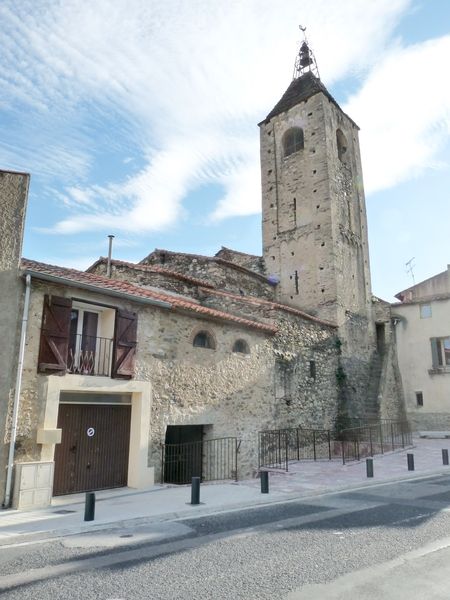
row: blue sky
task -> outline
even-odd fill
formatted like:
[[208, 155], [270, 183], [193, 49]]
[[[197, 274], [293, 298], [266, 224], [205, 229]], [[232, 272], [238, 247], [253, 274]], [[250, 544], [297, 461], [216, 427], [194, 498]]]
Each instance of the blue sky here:
[[0, 11], [0, 168], [31, 172], [32, 177], [23, 254], [29, 258], [83, 269], [107, 251], [107, 233], [115, 234], [114, 256], [126, 260], [140, 260], [156, 247], [203, 254], [214, 254], [222, 245], [260, 255], [261, 249], [258, 123], [269, 112], [290, 83], [300, 36], [297, 24], [305, 24], [324, 84], [359, 126], [368, 214], [373, 293], [388, 299], [412, 283], [404, 264], [413, 257], [416, 282], [444, 270], [450, 261], [448, 247], [450, 216], [450, 2], [446, 0], [235, 0], [97, 0], [91, 4], [81, 0], [1, 0]]

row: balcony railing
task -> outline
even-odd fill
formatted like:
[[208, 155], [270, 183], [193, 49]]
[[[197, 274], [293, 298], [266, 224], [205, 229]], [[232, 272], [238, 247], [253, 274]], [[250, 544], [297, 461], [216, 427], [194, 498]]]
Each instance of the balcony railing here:
[[70, 336], [67, 366], [68, 372], [74, 374], [101, 376], [109, 376], [111, 370], [112, 344], [113, 340], [109, 338], [95, 337], [78, 334]]

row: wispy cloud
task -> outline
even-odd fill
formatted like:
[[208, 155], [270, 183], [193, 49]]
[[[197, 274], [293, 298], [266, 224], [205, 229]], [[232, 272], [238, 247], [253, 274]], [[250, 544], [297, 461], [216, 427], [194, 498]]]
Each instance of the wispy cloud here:
[[[58, 180], [61, 202], [66, 208], [68, 217], [50, 226], [51, 231], [62, 234], [93, 230], [149, 231], [167, 228], [183, 215], [183, 198], [196, 187], [209, 183], [221, 183], [225, 192], [217, 207], [204, 207], [216, 219], [259, 212], [260, 203], [257, 130], [251, 124], [263, 118], [289, 83], [298, 36], [297, 23], [306, 23], [327, 85], [350, 73], [365, 73], [381, 50], [392, 44], [391, 34], [402, 13], [410, 6], [410, 0], [381, 0], [371, 3], [348, 0], [284, 0], [282, 8], [271, 0], [168, 0], [162, 3], [155, 0], [98, 0], [90, 5], [80, 0], [4, 1], [0, 7], [2, 29], [0, 33], [3, 109], [12, 122], [29, 113], [10, 146], [0, 145], [0, 161]], [[110, 151], [119, 154], [122, 166], [131, 155], [142, 154], [144, 166], [126, 178], [111, 171], [99, 177], [95, 167], [100, 159], [106, 160]]]
[[450, 128], [450, 82], [446, 72], [450, 61], [450, 36], [446, 36], [406, 48], [397, 48], [383, 57], [382, 61], [371, 72], [361, 89], [348, 103], [345, 109], [361, 127], [361, 143], [363, 156], [365, 186], [368, 193], [387, 188], [418, 175], [427, 169], [439, 167], [438, 151], [449, 138]]

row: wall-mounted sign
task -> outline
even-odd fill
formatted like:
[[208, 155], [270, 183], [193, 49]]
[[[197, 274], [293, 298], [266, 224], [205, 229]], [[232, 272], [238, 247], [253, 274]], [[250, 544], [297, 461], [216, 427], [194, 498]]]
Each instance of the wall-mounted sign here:
[[93, 437], [95, 434], [95, 429], [93, 427], [89, 427], [86, 432], [88, 437]]

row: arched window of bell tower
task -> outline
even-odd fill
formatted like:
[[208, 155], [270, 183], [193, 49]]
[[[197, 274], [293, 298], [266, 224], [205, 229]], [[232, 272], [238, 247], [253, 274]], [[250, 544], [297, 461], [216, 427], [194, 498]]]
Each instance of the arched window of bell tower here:
[[286, 131], [283, 136], [283, 154], [285, 158], [298, 151], [304, 148], [304, 134], [303, 129], [297, 127], [293, 127]]
[[338, 157], [341, 162], [345, 162], [346, 160], [346, 154], [348, 147], [347, 139], [341, 129], [337, 129], [336, 134], [337, 147], [338, 153]]

